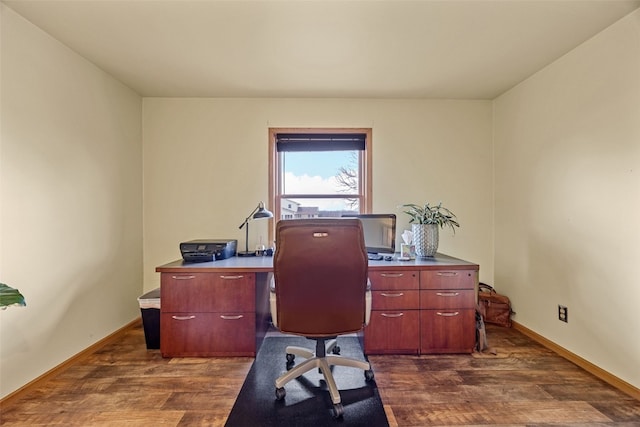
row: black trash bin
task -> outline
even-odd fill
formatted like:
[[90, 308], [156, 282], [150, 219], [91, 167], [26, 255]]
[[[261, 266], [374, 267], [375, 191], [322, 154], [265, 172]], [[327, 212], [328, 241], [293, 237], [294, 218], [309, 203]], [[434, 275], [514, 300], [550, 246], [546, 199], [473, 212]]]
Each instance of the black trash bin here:
[[141, 312], [146, 344], [147, 349], [160, 349], [160, 307], [161, 303], [160, 298], [160, 288], [155, 289], [146, 293], [138, 298]]

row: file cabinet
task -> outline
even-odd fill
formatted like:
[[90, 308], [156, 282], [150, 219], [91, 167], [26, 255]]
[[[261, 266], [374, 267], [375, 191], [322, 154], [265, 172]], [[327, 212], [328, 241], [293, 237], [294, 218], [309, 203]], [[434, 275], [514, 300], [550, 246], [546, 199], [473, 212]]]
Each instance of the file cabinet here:
[[382, 271], [370, 270], [370, 279], [372, 287], [372, 313], [370, 322], [364, 331], [364, 349], [366, 354], [425, 354], [448, 353], [472, 353], [475, 346], [475, 315], [477, 276], [477, 270], [464, 270], [438, 268], [432, 269], [400, 271], [396, 270]]
[[161, 352], [164, 357], [255, 356], [255, 343], [256, 330], [255, 295], [255, 274], [251, 273], [230, 271], [222, 273], [161, 273]]
[[419, 306], [420, 302], [419, 291], [419, 271], [369, 271], [369, 277], [372, 293], [372, 311], [369, 325], [364, 329], [364, 352], [370, 354], [414, 354], [418, 353], [420, 343], [419, 324]]
[[472, 353], [475, 346], [475, 319], [477, 272], [470, 270], [429, 270], [431, 271], [420, 271], [420, 353], [424, 354], [443, 353]]

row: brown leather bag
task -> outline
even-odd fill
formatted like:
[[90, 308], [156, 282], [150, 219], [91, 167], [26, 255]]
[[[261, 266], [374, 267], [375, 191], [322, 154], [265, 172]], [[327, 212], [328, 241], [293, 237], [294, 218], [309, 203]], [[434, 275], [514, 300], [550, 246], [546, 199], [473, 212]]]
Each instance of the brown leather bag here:
[[484, 319], [484, 322], [498, 325], [506, 327], [512, 327], [511, 315], [516, 313], [512, 310], [510, 301], [508, 297], [497, 293], [494, 288], [489, 285], [483, 283], [479, 283], [478, 292], [478, 303], [480, 311]]

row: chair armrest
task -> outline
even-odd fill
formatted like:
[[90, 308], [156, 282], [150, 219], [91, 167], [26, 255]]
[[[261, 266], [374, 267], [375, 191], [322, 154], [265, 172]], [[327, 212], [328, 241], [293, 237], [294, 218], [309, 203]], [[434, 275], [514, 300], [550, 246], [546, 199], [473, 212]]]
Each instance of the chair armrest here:
[[370, 319], [371, 315], [372, 302], [371, 283], [369, 279], [367, 279], [367, 284], [365, 298], [365, 323], [364, 321], [365, 326], [369, 324]]
[[270, 309], [273, 326], [278, 327], [277, 314], [277, 305], [276, 301], [275, 282], [274, 275], [270, 274], [271, 277], [269, 283], [269, 288], [270, 290], [269, 295]]

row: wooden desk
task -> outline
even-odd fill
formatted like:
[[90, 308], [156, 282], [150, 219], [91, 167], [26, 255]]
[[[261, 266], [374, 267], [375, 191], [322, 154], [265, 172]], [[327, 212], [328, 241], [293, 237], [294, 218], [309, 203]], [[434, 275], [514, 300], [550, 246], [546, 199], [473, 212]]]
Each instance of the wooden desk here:
[[[254, 356], [269, 326], [268, 285], [273, 268], [272, 257], [235, 257], [224, 260], [202, 263], [186, 263], [180, 260], [155, 268], [161, 275], [161, 352], [164, 357], [197, 356]], [[369, 261], [369, 268], [373, 297], [371, 321], [364, 331], [364, 349], [366, 354], [398, 354], [471, 353], [475, 345], [475, 310], [479, 265], [441, 254], [437, 254], [433, 259], [408, 261]]]

